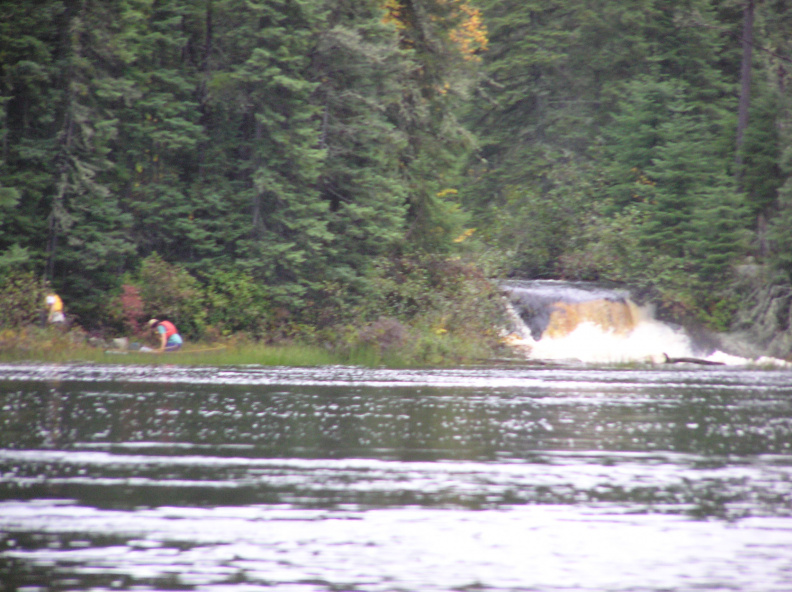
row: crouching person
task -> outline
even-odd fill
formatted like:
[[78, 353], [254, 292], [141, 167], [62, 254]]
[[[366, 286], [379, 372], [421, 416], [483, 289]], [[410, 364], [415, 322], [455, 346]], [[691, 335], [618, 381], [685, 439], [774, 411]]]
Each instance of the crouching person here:
[[158, 352], [168, 352], [175, 351], [181, 348], [183, 340], [174, 324], [167, 320], [160, 320], [155, 318], [150, 320], [148, 324], [155, 333], [159, 336], [160, 344]]

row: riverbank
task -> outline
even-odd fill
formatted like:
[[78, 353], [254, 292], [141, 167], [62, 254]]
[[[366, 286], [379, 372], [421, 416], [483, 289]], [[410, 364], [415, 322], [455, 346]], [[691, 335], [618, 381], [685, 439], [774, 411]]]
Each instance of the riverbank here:
[[164, 353], [141, 351], [138, 345], [120, 347], [117, 341], [91, 337], [78, 327], [67, 330], [53, 327], [42, 328], [32, 326], [14, 330], [0, 330], [0, 362], [91, 363], [144, 365], [175, 365], [240, 366], [249, 365], [311, 367], [338, 365], [399, 368], [451, 366], [490, 359], [499, 353], [496, 346], [484, 341], [465, 340], [453, 335], [421, 334], [415, 333], [396, 347], [384, 348], [378, 343], [331, 344], [311, 343], [297, 341], [272, 344], [252, 341], [241, 336], [231, 336], [223, 340], [188, 342], [180, 351]]

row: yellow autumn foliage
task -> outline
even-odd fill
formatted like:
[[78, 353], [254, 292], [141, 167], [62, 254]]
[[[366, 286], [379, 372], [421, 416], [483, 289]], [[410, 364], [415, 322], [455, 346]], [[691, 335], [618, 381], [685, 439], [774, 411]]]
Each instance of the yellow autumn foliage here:
[[[446, 21], [450, 28], [447, 36], [457, 47], [465, 60], [470, 61], [480, 61], [479, 53], [486, 50], [488, 46], [487, 30], [480, 10], [472, 5], [468, 0], [436, 0], [437, 5], [443, 8], [447, 14]], [[383, 7], [385, 12], [383, 22], [390, 24], [400, 31], [406, 30], [411, 27], [408, 11], [400, 0], [384, 0]], [[435, 21], [441, 20], [435, 15], [431, 15], [430, 20]]]
[[464, 0], [455, 0], [462, 17], [459, 25], [450, 31], [449, 36], [452, 41], [457, 44], [465, 60], [472, 61], [481, 61], [478, 52], [486, 51], [488, 44], [487, 29], [483, 22], [480, 10], [470, 5], [470, 3]]

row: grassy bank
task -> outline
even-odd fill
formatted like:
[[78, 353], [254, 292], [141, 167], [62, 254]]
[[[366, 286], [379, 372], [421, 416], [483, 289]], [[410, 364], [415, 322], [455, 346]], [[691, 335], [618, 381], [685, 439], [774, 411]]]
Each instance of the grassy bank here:
[[253, 346], [241, 348], [219, 348], [206, 345], [211, 351], [205, 352], [203, 348], [197, 351], [188, 351], [161, 354], [157, 353], [127, 352], [101, 349], [89, 346], [65, 349], [7, 349], [0, 352], [0, 361], [5, 362], [125, 364], [134, 365], [190, 365], [223, 366], [258, 365], [316, 366], [338, 364], [359, 363], [355, 360], [332, 355], [317, 348], [298, 346]]
[[333, 352], [317, 346], [292, 344], [284, 345], [201, 343], [191, 343], [179, 351], [166, 353], [117, 350], [109, 346], [76, 341], [72, 335], [47, 335], [40, 332], [32, 340], [29, 336], [11, 343], [8, 338], [0, 341], [0, 362], [13, 363], [29, 362], [38, 363], [82, 363], [148, 365], [225, 366], [259, 365], [266, 366], [316, 366], [342, 364], [369, 366], [381, 365], [383, 361], [376, 351], [362, 349], [344, 354]]
[[53, 328], [28, 327], [20, 330], [0, 330], [0, 363], [85, 363], [108, 364], [204, 366], [243, 366], [247, 365], [304, 367], [334, 365], [351, 365], [367, 367], [383, 366], [396, 368], [455, 365], [483, 360], [492, 355], [492, 349], [480, 343], [473, 343], [450, 336], [424, 335], [404, 343], [401, 347], [384, 350], [376, 345], [357, 345], [353, 347], [338, 347], [301, 343], [268, 344], [232, 339], [215, 342], [188, 343], [180, 351], [164, 353], [114, 349], [112, 343], [90, 339], [80, 330], [64, 331]]

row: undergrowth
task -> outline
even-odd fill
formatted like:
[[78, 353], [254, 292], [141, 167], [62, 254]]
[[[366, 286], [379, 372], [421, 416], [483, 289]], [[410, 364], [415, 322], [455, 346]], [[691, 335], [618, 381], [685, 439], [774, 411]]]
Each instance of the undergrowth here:
[[489, 350], [450, 336], [437, 335], [431, 332], [415, 336], [396, 347], [382, 348], [378, 342], [360, 343], [345, 347], [330, 347], [321, 345], [294, 343], [273, 344], [231, 339], [224, 342], [189, 342], [180, 351], [163, 353], [116, 349], [106, 342], [93, 342], [79, 329], [65, 331], [55, 328], [28, 327], [20, 330], [0, 330], [0, 363], [82, 363], [140, 365], [217, 366], [245, 366], [249, 365], [309, 367], [332, 365], [350, 365], [366, 367], [392, 367], [397, 368], [453, 365], [482, 359], [491, 354]]

